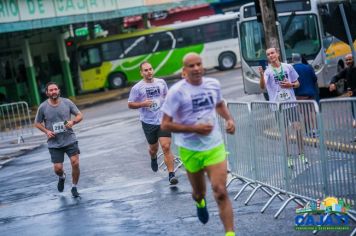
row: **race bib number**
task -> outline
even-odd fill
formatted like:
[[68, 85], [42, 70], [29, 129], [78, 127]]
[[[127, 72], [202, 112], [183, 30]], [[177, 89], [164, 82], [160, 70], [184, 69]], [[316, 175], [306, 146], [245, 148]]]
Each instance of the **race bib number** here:
[[152, 105], [150, 106], [150, 110], [153, 111], [158, 111], [156, 110], [160, 109], [160, 104], [161, 106], [160, 101], [159, 99], [155, 99], [153, 100], [152, 101]]
[[66, 126], [65, 128], [64, 122], [56, 122], [58, 123], [54, 123], [53, 126], [53, 132], [56, 134], [61, 133], [66, 131]]
[[289, 90], [283, 89], [279, 91], [278, 90], [277, 96], [277, 100], [280, 101], [286, 101], [291, 99], [291, 94]]

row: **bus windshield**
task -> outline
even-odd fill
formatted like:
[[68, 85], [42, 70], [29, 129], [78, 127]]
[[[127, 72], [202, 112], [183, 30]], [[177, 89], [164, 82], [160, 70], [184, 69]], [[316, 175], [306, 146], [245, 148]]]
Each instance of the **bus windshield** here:
[[[286, 54], [289, 60], [291, 57], [292, 53], [299, 53], [303, 55], [308, 59], [314, 58], [319, 52], [321, 48], [321, 42], [319, 32], [318, 34], [317, 16], [313, 14], [301, 15], [293, 15], [279, 17], [280, 22], [284, 39]], [[262, 24], [253, 19], [252, 21], [248, 21], [240, 23], [240, 36], [242, 57], [252, 66], [257, 66], [260, 60], [266, 60], [265, 49], [265, 42]]]

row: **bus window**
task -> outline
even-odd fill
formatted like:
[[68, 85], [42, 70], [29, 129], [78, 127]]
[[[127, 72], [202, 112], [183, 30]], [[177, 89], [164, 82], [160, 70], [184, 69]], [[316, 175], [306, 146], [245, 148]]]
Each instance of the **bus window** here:
[[168, 50], [172, 49], [173, 45], [173, 36], [171, 32], [163, 32], [165, 33], [160, 33], [152, 34], [147, 36], [147, 53], [150, 53], [155, 52]]
[[131, 57], [144, 54], [146, 53], [146, 41], [144, 36], [139, 36], [141, 37], [129, 38], [122, 41], [124, 50], [125, 48], [124, 54], [125, 52], [125, 57]]
[[281, 24], [284, 30], [285, 28], [284, 36], [285, 46], [286, 50], [287, 58], [290, 58], [292, 53], [294, 52], [307, 55], [308, 56], [315, 56], [319, 52], [321, 45], [319, 35], [316, 27], [317, 25], [316, 20], [316, 16], [312, 15], [298, 15], [293, 17], [291, 24], [286, 28], [287, 23], [288, 21], [288, 17], [280, 17]]
[[119, 41], [114, 41], [112, 42], [103, 43], [101, 46], [103, 55], [103, 60], [105, 61], [109, 61], [119, 59], [123, 52], [121, 45]]
[[82, 49], [80, 52], [80, 65], [83, 70], [98, 66], [99, 65], [101, 64], [101, 59], [100, 52], [99, 48], [93, 47], [94, 48], [90, 48]]
[[175, 33], [177, 41], [177, 47], [184, 47], [196, 44], [202, 43], [203, 39], [200, 27], [190, 27], [192, 28], [181, 29], [176, 31]]
[[204, 25], [203, 24], [202, 29], [204, 36], [204, 42], [211, 42], [220, 40], [229, 39], [234, 37], [234, 28], [236, 28], [236, 24], [233, 24], [233, 21], [224, 21], [226, 22], [221, 22]]
[[257, 66], [258, 65], [258, 61], [266, 59], [265, 52], [264, 40], [264, 36], [262, 26], [259, 22], [255, 21], [251, 21], [249, 22], [245, 22], [240, 26], [241, 34], [240, 39], [241, 43], [241, 47], [240, 49], [245, 60], [248, 61], [255, 62]]

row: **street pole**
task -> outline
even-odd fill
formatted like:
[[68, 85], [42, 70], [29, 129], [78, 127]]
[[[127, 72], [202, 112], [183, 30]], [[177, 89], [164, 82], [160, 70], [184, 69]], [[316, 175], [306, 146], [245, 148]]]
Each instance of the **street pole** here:
[[[264, 30], [265, 38], [266, 48], [277, 48], [280, 50], [281, 54], [281, 59], [282, 61], [286, 61], [286, 57], [285, 53], [282, 33], [280, 27], [280, 25], [278, 21], [277, 14], [276, 10], [274, 6], [274, 0], [258, 0], [260, 5], [262, 22]], [[278, 29], [279, 26], [279, 31]]]
[[355, 47], [354, 47], [352, 38], [349, 25], [346, 16], [344, 6], [341, 2], [339, 5], [339, 8], [344, 25], [344, 26], [346, 33], [349, 45], [350, 46], [353, 58], [356, 58], [356, 54]]

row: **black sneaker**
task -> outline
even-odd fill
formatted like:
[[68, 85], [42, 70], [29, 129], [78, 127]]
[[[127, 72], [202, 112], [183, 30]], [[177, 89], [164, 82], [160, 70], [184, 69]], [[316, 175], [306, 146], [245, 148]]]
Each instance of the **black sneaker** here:
[[198, 203], [196, 204], [197, 208], [197, 215], [200, 221], [204, 224], [206, 224], [208, 222], [209, 218], [209, 214], [208, 212], [205, 197], [201, 202], [199, 205]]
[[157, 155], [155, 158], [151, 158], [151, 169], [155, 172], [159, 171], [158, 170]]
[[80, 196], [78, 192], [76, 187], [72, 187], [71, 192], [73, 197], [75, 197], [75, 198]]
[[174, 172], [170, 172], [169, 175], [169, 181], [171, 185], [175, 185], [178, 184], [178, 180], [175, 176]]
[[65, 179], [66, 177], [65, 173], [63, 174], [64, 178], [60, 178], [59, 176], [59, 178], [57, 186], [57, 188], [59, 192], [63, 192], [64, 188]]

